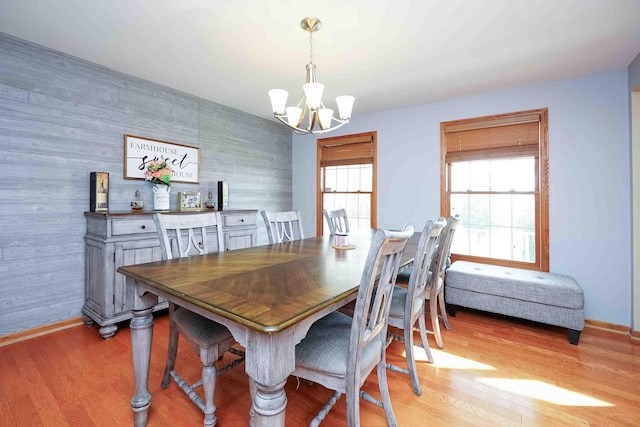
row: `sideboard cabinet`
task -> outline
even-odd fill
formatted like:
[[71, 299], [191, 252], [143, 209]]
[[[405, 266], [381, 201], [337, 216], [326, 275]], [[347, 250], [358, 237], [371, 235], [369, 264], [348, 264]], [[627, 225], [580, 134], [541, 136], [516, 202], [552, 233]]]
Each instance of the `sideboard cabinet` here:
[[[96, 322], [101, 326], [99, 332], [103, 338], [111, 338], [118, 329], [117, 323], [131, 318], [132, 290], [127, 286], [124, 276], [115, 271], [121, 266], [162, 260], [161, 250], [152, 212], [131, 213], [127, 212], [85, 212], [86, 223], [85, 246], [85, 303], [82, 309], [84, 323]], [[224, 244], [227, 250], [239, 249], [257, 245], [257, 210], [230, 210], [220, 212], [222, 216], [222, 227]], [[160, 300], [153, 311], [167, 308], [167, 302]]]

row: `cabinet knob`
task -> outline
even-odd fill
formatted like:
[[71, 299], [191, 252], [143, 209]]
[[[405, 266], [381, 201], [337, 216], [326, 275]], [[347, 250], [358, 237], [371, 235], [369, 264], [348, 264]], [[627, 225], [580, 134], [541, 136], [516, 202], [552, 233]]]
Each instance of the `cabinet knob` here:
[[143, 224], [141, 227], [143, 229], [147, 228], [145, 227], [147, 226]]
[[244, 222], [244, 219], [242, 217], [240, 221], [243, 222]]

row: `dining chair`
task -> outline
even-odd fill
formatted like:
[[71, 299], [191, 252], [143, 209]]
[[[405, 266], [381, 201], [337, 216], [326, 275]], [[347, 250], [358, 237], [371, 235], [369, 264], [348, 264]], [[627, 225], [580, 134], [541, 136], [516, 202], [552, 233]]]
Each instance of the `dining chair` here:
[[427, 293], [429, 301], [429, 311], [432, 324], [432, 329], [436, 343], [439, 348], [444, 348], [444, 344], [440, 327], [440, 323], [439, 319], [442, 318], [446, 329], [451, 329], [445, 305], [444, 290], [445, 273], [448, 267], [452, 242], [457, 228], [460, 222], [460, 216], [448, 216], [446, 225], [441, 234], [438, 244], [438, 251], [432, 263], [430, 283], [429, 289]]
[[[444, 289], [445, 272], [448, 267], [451, 247], [455, 232], [460, 222], [460, 218], [457, 214], [456, 216], [449, 216], [446, 221], [447, 223], [442, 231], [438, 240], [438, 247], [429, 271], [427, 293], [427, 298], [429, 301], [429, 316], [431, 320], [431, 329], [429, 330], [434, 336], [436, 343], [439, 348], [444, 348], [444, 344], [440, 327], [440, 319], [441, 317], [446, 329], [451, 329], [445, 306]], [[412, 269], [413, 268], [404, 270], [398, 274], [397, 283], [406, 286], [408, 283]], [[436, 271], [438, 274], [431, 274]]]
[[339, 233], [349, 233], [349, 224], [346, 209], [329, 210], [323, 209], [323, 214], [329, 228], [329, 235], [335, 235], [337, 231]]
[[[449, 258], [451, 254], [451, 245], [457, 227], [460, 222], [460, 215], [452, 216], [447, 217], [447, 224], [442, 231], [438, 240], [438, 248], [431, 264], [429, 271], [427, 290], [427, 298], [429, 301], [429, 316], [431, 319], [431, 328], [428, 332], [432, 333], [439, 348], [444, 348], [444, 342], [440, 328], [440, 319], [441, 317], [446, 329], [451, 329], [451, 325], [445, 308], [444, 293], [444, 284], [445, 272], [449, 265]], [[400, 285], [407, 286], [411, 276], [412, 268], [407, 268], [400, 272], [396, 281]], [[437, 276], [432, 274], [433, 271], [438, 271]]]
[[421, 395], [422, 391], [419, 381], [415, 359], [413, 333], [417, 321], [422, 344], [429, 362], [434, 363], [426, 335], [425, 312], [425, 305], [429, 271], [436, 251], [438, 238], [446, 224], [445, 218], [441, 218], [436, 222], [429, 220], [423, 228], [414, 257], [411, 275], [406, 287], [397, 285], [394, 287], [388, 322], [389, 326], [399, 329], [403, 331], [403, 337], [389, 332], [388, 345], [393, 339], [404, 340], [405, 355], [407, 362], [408, 370], [388, 363], [387, 368], [393, 371], [409, 374], [413, 390], [416, 395]]
[[[295, 349], [295, 368], [293, 375], [322, 385], [335, 392], [309, 425], [317, 426], [335, 404], [342, 394], [346, 394], [347, 422], [349, 427], [360, 426], [359, 397], [383, 407], [388, 425], [397, 426], [389, 394], [386, 372], [386, 352], [387, 322], [396, 276], [407, 241], [414, 233], [414, 226], [408, 225], [401, 231], [377, 230], [374, 235], [360, 281], [353, 318], [336, 311], [316, 321]], [[381, 402], [359, 389], [376, 366]]]
[[[244, 352], [233, 347], [236, 342], [228, 329], [224, 326], [179, 306], [169, 302], [169, 338], [168, 355], [161, 385], [162, 389], [168, 387], [171, 377], [181, 389], [204, 414], [204, 426], [212, 426], [216, 424], [214, 396], [217, 375], [244, 361]], [[153, 218], [159, 235], [163, 259], [168, 260], [194, 255], [201, 255], [224, 250], [221, 223], [221, 216], [218, 211], [198, 214], [164, 214], [156, 213]], [[179, 335], [182, 335], [200, 357], [203, 366], [201, 379], [190, 386], [175, 370], [175, 366]], [[217, 369], [215, 363], [227, 351], [238, 356], [223, 368]], [[201, 385], [203, 389], [204, 401], [194, 390]]]
[[304, 239], [302, 220], [300, 212], [296, 210], [292, 211], [278, 212], [269, 212], [262, 210], [261, 214], [265, 222], [266, 227], [269, 240], [271, 244]]

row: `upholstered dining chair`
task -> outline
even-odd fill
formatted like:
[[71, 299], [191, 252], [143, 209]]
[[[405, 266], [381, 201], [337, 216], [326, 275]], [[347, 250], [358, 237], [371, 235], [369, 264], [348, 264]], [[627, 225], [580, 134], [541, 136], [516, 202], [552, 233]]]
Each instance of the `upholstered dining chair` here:
[[[204, 413], [204, 427], [216, 425], [214, 395], [217, 375], [244, 361], [244, 352], [233, 347], [235, 341], [228, 329], [222, 325], [183, 308], [169, 303], [169, 343], [167, 359], [161, 387], [167, 388], [171, 377], [185, 393]], [[196, 214], [153, 214], [160, 241], [163, 259], [168, 260], [194, 255], [224, 251], [221, 224], [221, 217], [219, 211]], [[174, 370], [175, 366], [179, 335], [182, 335], [199, 355], [203, 366], [201, 380], [191, 386]], [[239, 356], [228, 365], [218, 370], [214, 364], [227, 350]], [[204, 401], [194, 390], [201, 385], [203, 389]]]
[[441, 218], [436, 222], [429, 220], [423, 228], [415, 254], [410, 277], [407, 287], [395, 285], [388, 320], [388, 325], [404, 331], [402, 338], [390, 332], [388, 343], [395, 339], [404, 340], [405, 354], [408, 370], [406, 370], [394, 365], [388, 364], [387, 368], [393, 371], [409, 374], [413, 390], [416, 395], [422, 395], [415, 359], [413, 341], [414, 329], [417, 321], [422, 344], [429, 362], [434, 363], [426, 335], [425, 310], [426, 293], [428, 284], [429, 268], [436, 252], [438, 239], [446, 223], [445, 218]]
[[[310, 424], [315, 426], [320, 423], [342, 394], [346, 394], [347, 422], [349, 427], [360, 426], [359, 396], [382, 407], [389, 425], [393, 426], [397, 425], [391, 404], [386, 375], [386, 356], [387, 322], [395, 280], [407, 240], [413, 235], [414, 229], [410, 224], [401, 231], [376, 230], [370, 247], [361, 279], [353, 318], [336, 311], [320, 319], [313, 324], [305, 337], [296, 347], [295, 354], [296, 360], [293, 375], [322, 385], [336, 391]], [[381, 403], [359, 389], [376, 366], [380, 394], [382, 399]]]
[[440, 327], [440, 323], [439, 319], [442, 318], [446, 329], [451, 329], [445, 305], [444, 290], [445, 273], [448, 266], [451, 249], [451, 245], [457, 228], [460, 222], [460, 216], [448, 216], [447, 223], [439, 239], [437, 255], [434, 259], [430, 271], [432, 272], [429, 289], [427, 292], [429, 300], [429, 311], [432, 323], [432, 329], [436, 343], [439, 348], [444, 348], [444, 344]]
[[299, 211], [269, 212], [262, 210], [261, 214], [264, 220], [269, 240], [271, 244], [303, 239], [304, 239], [304, 235], [301, 215]]
[[329, 234], [334, 235], [338, 232], [339, 233], [349, 233], [349, 224], [346, 209], [329, 210], [323, 209], [323, 214], [329, 228]]
[[[441, 332], [439, 319], [442, 318], [444, 324], [446, 329], [451, 329], [447, 313], [445, 308], [444, 287], [445, 274], [449, 259], [452, 242], [457, 228], [460, 222], [460, 216], [449, 216], [446, 221], [447, 223], [445, 227], [442, 231], [438, 240], [438, 247], [430, 268], [428, 280], [427, 297], [429, 301], [429, 316], [431, 320], [431, 327], [430, 332], [433, 333], [436, 343], [439, 348], [444, 348], [444, 343]], [[407, 285], [409, 280], [412, 268], [399, 273], [397, 280], [397, 284]], [[433, 272], [437, 272], [434, 276]]]

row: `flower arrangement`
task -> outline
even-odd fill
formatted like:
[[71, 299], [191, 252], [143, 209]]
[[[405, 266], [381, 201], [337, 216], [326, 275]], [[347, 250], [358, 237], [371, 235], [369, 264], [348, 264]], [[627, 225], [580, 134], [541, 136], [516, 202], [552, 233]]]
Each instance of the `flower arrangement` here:
[[150, 162], [147, 167], [147, 171], [145, 173], [146, 177], [145, 180], [150, 182], [154, 184], [160, 184], [170, 186], [171, 184], [172, 171], [170, 167], [165, 160], [156, 160]]

